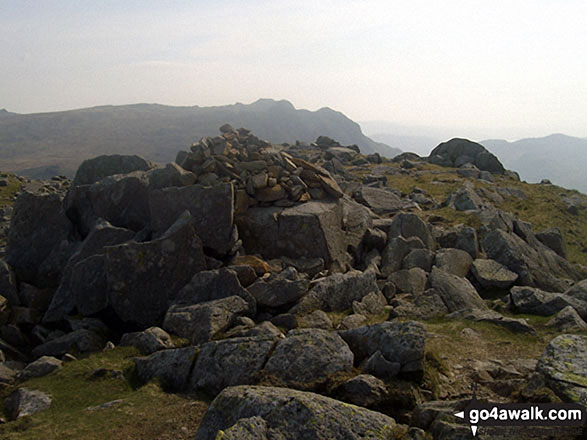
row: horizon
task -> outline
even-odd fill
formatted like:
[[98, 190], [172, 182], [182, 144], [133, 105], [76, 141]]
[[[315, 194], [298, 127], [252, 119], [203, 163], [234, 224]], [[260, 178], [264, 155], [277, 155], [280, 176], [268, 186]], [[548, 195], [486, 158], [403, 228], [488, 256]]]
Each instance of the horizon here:
[[587, 3], [571, 0], [555, 4], [546, 0], [535, 1], [531, 6], [521, 0], [493, 3], [460, 0], [439, 4], [426, 0], [419, 0], [406, 5], [381, 0], [304, 2], [283, 1], [277, 4], [259, 0], [242, 4], [232, 0], [158, 2], [154, 1], [102, 2], [77, 1], [13, 2], [1, 0], [0, 34], [6, 42], [0, 50], [3, 61], [0, 71], [0, 105], [15, 113], [40, 113], [109, 105], [148, 103], [175, 106], [223, 106], [239, 102], [250, 103], [263, 96], [291, 101], [298, 108], [313, 110], [326, 107], [339, 111], [355, 121], [386, 121], [406, 126], [414, 125], [452, 131], [464, 137], [519, 139], [560, 133], [587, 138], [587, 77], [587, 60], [579, 55], [587, 50], [582, 17], [587, 16]]

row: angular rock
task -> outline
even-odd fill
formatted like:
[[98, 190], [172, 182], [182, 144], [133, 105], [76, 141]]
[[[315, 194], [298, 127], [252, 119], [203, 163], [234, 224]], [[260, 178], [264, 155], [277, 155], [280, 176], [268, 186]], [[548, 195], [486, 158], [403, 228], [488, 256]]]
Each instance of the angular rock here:
[[402, 262], [402, 269], [421, 268], [426, 272], [430, 272], [434, 260], [435, 254], [431, 251], [427, 249], [413, 249], [405, 256]]
[[194, 347], [187, 347], [183, 348], [170, 349], [158, 351], [146, 357], [139, 357], [134, 359], [135, 364], [138, 377], [141, 382], [146, 383], [150, 381], [154, 378], [160, 379], [166, 387], [175, 391], [186, 390], [190, 379], [190, 374], [196, 361], [198, 354], [198, 349]]
[[341, 400], [346, 401], [359, 406], [368, 407], [376, 405], [382, 402], [387, 396], [387, 390], [385, 386], [385, 383], [376, 377], [366, 374], [361, 374], [347, 381], [337, 389], [337, 394]]
[[50, 373], [61, 368], [62, 366], [62, 361], [54, 357], [50, 356], [43, 356], [35, 361], [29, 364], [22, 370], [18, 374], [18, 380], [25, 381], [32, 378], [41, 377], [45, 376]]
[[117, 155], [103, 155], [90, 159], [84, 160], [78, 169], [73, 180], [72, 185], [76, 186], [92, 184], [101, 180], [105, 177], [120, 174], [126, 174], [135, 171], [146, 171], [154, 167], [154, 164], [136, 155]]
[[175, 348], [175, 346], [169, 334], [159, 327], [151, 327], [143, 331], [139, 332], [125, 333], [120, 340], [120, 346], [135, 346], [143, 355], [148, 355], [161, 350]]
[[215, 395], [227, 387], [238, 385], [246, 385], [255, 383], [255, 377], [265, 364], [269, 354], [276, 344], [276, 337], [258, 336], [227, 339], [226, 340], [209, 342], [202, 345], [194, 368], [189, 389], [194, 390], [201, 390]]
[[565, 334], [557, 337], [548, 344], [538, 362], [536, 367], [536, 371], [542, 374], [546, 379], [547, 384], [563, 401], [580, 403], [584, 406], [587, 405], [587, 336], [574, 335]]
[[424, 291], [425, 290], [428, 278], [428, 274], [423, 269], [417, 268], [413, 268], [408, 270], [400, 270], [391, 274], [387, 279], [395, 285], [398, 292], [416, 294]]
[[160, 323], [169, 305], [181, 288], [187, 284], [194, 274], [206, 268], [206, 264], [201, 241], [194, 229], [189, 213], [185, 212], [161, 238], [149, 242], [139, 243], [134, 242], [108, 247], [106, 254], [106, 276], [109, 289], [109, 302], [116, 313], [123, 321], [137, 324], [144, 327], [155, 325]]
[[193, 219], [193, 226], [197, 234], [201, 237], [204, 247], [211, 250], [215, 255], [222, 256], [227, 254], [233, 246], [234, 192], [232, 184], [221, 184], [209, 188], [198, 185], [194, 185], [181, 188], [175, 187], [152, 191], [149, 195], [149, 205], [151, 221], [151, 226], [157, 235], [167, 230], [185, 210], [189, 211]]
[[300, 387], [306, 389], [310, 389], [327, 379], [331, 374], [351, 371], [353, 366], [353, 354], [343, 339], [334, 332], [318, 329], [297, 329], [288, 332], [286, 339], [279, 341], [266, 364], [264, 370], [291, 387]]
[[360, 301], [353, 301], [352, 307], [353, 313], [362, 315], [366, 316], [373, 315], [380, 315], [384, 313], [387, 305], [387, 301], [385, 297], [381, 292], [377, 291], [378, 292], [372, 292], [368, 294]]
[[256, 415], [255, 417], [243, 418], [236, 421], [236, 423], [229, 428], [223, 431], [218, 431], [222, 433], [222, 440], [267, 440], [267, 424], [264, 419]]
[[171, 306], [167, 312], [163, 324], [163, 328], [169, 332], [188, 339], [194, 345], [202, 344], [211, 340], [216, 336], [230, 328], [234, 321], [238, 316], [251, 314], [251, 307], [249, 303], [239, 296], [231, 296], [229, 297], [193, 305], [186, 305], [176, 304]]
[[482, 288], [489, 289], [507, 289], [511, 287], [518, 278], [517, 274], [508, 270], [508, 269], [496, 261], [487, 259], [475, 259], [471, 266], [471, 273]]
[[381, 215], [396, 213], [405, 207], [405, 203], [394, 193], [388, 190], [378, 188], [374, 188], [366, 186], [362, 186], [358, 191], [353, 194], [354, 199], [370, 209], [376, 214]]
[[405, 238], [416, 237], [420, 239], [428, 249], [434, 250], [436, 246], [435, 241], [426, 223], [421, 220], [417, 215], [408, 213], [399, 213], [394, 217], [389, 230], [389, 238], [401, 236]]
[[421, 324], [413, 321], [401, 322], [387, 322], [381, 323], [338, 332], [348, 344], [355, 356], [355, 363], [358, 364], [376, 354], [381, 358], [391, 364], [398, 364], [398, 372], [411, 377], [422, 378], [424, 363], [426, 332]]
[[505, 169], [496, 157], [488, 151], [480, 144], [464, 139], [455, 138], [440, 144], [429, 154], [429, 161], [442, 166], [457, 167], [469, 161], [480, 170], [488, 171], [493, 173], [504, 174]]
[[488, 308], [476, 290], [467, 279], [456, 276], [434, 267], [430, 276], [430, 285], [438, 291], [449, 312], [453, 312], [465, 309], [466, 310], [478, 309], [483, 310]]
[[551, 319], [546, 323], [546, 326], [554, 328], [559, 331], [564, 332], [575, 332], [587, 329], [587, 323], [580, 317], [572, 306], [566, 306]]
[[516, 312], [544, 316], [553, 315], [558, 312], [569, 306], [573, 307], [578, 314], [584, 319], [587, 319], [587, 302], [581, 300], [564, 294], [548, 292], [536, 288], [516, 286], [510, 290], [509, 299], [509, 308]]
[[48, 394], [37, 390], [30, 390], [26, 388], [19, 388], [10, 395], [5, 401], [5, 405], [6, 411], [10, 420], [15, 420], [19, 418], [32, 415], [40, 411], [46, 410], [51, 406], [52, 400]]
[[367, 317], [363, 315], [353, 313], [353, 314], [349, 315], [345, 317], [337, 328], [339, 330], [346, 330], [360, 327], [364, 325], [367, 321]]
[[447, 317], [453, 320], [457, 318], [471, 320], [477, 322], [488, 322], [505, 328], [514, 333], [528, 333], [536, 336], [537, 334], [534, 328], [528, 324], [528, 322], [524, 319], [519, 319], [507, 317], [504, 316], [499, 313], [492, 310], [485, 310], [474, 309], [470, 310], [463, 310], [452, 313]]
[[479, 251], [479, 246], [476, 232], [474, 228], [463, 225], [458, 225], [439, 233], [436, 238], [441, 247], [446, 248], [454, 248], [466, 251], [473, 259], [477, 258]]
[[309, 281], [305, 278], [299, 276], [295, 268], [290, 267], [277, 274], [272, 274], [267, 277], [257, 279], [253, 284], [248, 287], [248, 291], [252, 294], [259, 306], [274, 307], [278, 307], [295, 302], [308, 292], [309, 286]]
[[336, 400], [313, 393], [281, 388], [250, 386], [239, 386], [225, 389], [211, 404], [199, 427], [195, 440], [214, 440], [222, 432], [233, 426], [240, 420], [248, 420], [252, 417], [262, 417], [268, 427], [267, 432], [271, 432], [271, 438], [289, 440], [308, 438], [316, 440], [328, 440], [336, 438], [355, 440], [374, 438], [393, 438], [397, 431], [395, 420], [380, 413], [342, 403]]
[[567, 254], [566, 245], [560, 229], [556, 228], [550, 228], [536, 234], [536, 238], [545, 245], [552, 250], [558, 254], [561, 258], [567, 258]]
[[468, 187], [463, 187], [449, 195], [444, 203], [444, 205], [452, 208], [458, 211], [462, 211], [479, 210], [485, 207], [485, 203], [473, 189]]
[[465, 250], [450, 248], [442, 249], [436, 252], [434, 265], [448, 273], [461, 277], [466, 277], [473, 261], [473, 258]]
[[329, 330], [333, 328], [333, 324], [331, 320], [326, 313], [321, 310], [316, 310], [300, 318], [299, 319], [299, 327], [306, 328], [313, 328], [320, 329]]
[[421, 239], [417, 237], [406, 238], [399, 236], [390, 239], [382, 254], [381, 271], [382, 275], [388, 276], [402, 268], [402, 263], [405, 257], [414, 249], [424, 249], [425, 246]]
[[104, 347], [106, 343], [103, 337], [92, 331], [84, 329], [80, 329], [47, 342], [34, 348], [32, 351], [34, 357], [49, 356], [60, 357], [67, 353], [76, 354], [101, 351]]

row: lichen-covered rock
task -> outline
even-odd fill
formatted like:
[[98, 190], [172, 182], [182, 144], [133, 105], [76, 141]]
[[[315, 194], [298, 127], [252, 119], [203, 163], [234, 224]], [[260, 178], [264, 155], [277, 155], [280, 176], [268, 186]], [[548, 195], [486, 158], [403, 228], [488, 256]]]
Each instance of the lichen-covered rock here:
[[198, 355], [198, 349], [194, 347], [183, 347], [185, 348], [170, 349], [158, 351], [146, 357], [139, 357], [134, 359], [139, 380], [146, 383], [155, 378], [161, 380], [164, 385], [172, 390], [185, 390], [189, 382], [191, 372]]
[[421, 239], [417, 237], [406, 238], [399, 236], [390, 239], [387, 244], [382, 253], [381, 272], [383, 276], [388, 276], [401, 269], [404, 258], [414, 249], [424, 249], [425, 246]]
[[30, 390], [26, 388], [19, 388], [10, 395], [5, 401], [5, 405], [6, 411], [10, 420], [15, 420], [21, 417], [28, 416], [49, 408], [51, 406], [52, 400], [48, 394], [37, 390]]
[[92, 184], [106, 177], [119, 174], [126, 174], [135, 171], [146, 171], [154, 167], [154, 164], [136, 155], [116, 155], [103, 155], [90, 159], [84, 160], [76, 172], [72, 185], [76, 186]]
[[[348, 344], [355, 356], [355, 363], [358, 364], [374, 356], [379, 357], [391, 364], [397, 364], [396, 371], [410, 377], [421, 378], [424, 367], [426, 332], [421, 324], [413, 321], [401, 322], [387, 322], [371, 325], [338, 332]], [[370, 362], [374, 362], [377, 358], [373, 358]], [[370, 374], [376, 375], [374, 371]]]
[[548, 385], [562, 400], [587, 405], [587, 336], [565, 334], [557, 337], [548, 344], [538, 362], [535, 370], [545, 376]]
[[50, 356], [43, 356], [35, 361], [29, 364], [22, 370], [18, 374], [18, 379], [22, 381], [37, 377], [42, 377], [62, 367], [62, 361], [54, 357]]
[[319, 440], [343, 439], [352, 440], [383, 439], [392, 440], [397, 433], [396, 422], [391, 418], [379, 413], [344, 403], [327, 397], [308, 392], [279, 388], [252, 386], [239, 386], [226, 389], [215, 398], [204, 417], [194, 440], [216, 440], [222, 433], [240, 420], [258, 416], [265, 421], [272, 438], [287, 440], [298, 440], [304, 438]]
[[139, 332], [125, 333], [120, 340], [120, 346], [135, 346], [141, 353], [146, 355], [151, 354], [157, 351], [176, 347], [169, 334], [159, 327], [151, 327], [143, 331]]
[[573, 307], [576, 311], [583, 319], [587, 319], [587, 302], [582, 300], [565, 294], [548, 292], [543, 291], [537, 288], [516, 286], [510, 290], [509, 299], [509, 308], [518, 313], [522, 313], [533, 314], [543, 316], [551, 316], [569, 306]]
[[157, 235], [166, 231], [176, 220], [179, 215], [187, 209], [193, 218], [193, 227], [202, 240], [203, 246], [219, 256], [227, 255], [234, 245], [233, 234], [234, 206], [234, 190], [232, 184], [222, 184], [210, 187], [206, 187], [199, 185], [194, 185], [183, 187], [172, 187], [151, 191], [149, 195], [149, 205], [151, 221], [151, 226]]
[[329, 330], [333, 328], [333, 324], [331, 320], [326, 313], [321, 310], [316, 310], [298, 319], [299, 327], [304, 328], [313, 328], [320, 329]]
[[546, 326], [551, 327], [559, 331], [564, 332], [575, 332], [587, 329], [587, 324], [578, 314], [572, 306], [567, 306], [550, 319], [546, 324]]
[[565, 242], [561, 232], [559, 228], [550, 228], [540, 232], [536, 234], [536, 238], [546, 246], [556, 252], [559, 256], [563, 258], [567, 258], [567, 251]]
[[342, 400], [364, 407], [369, 407], [382, 402], [387, 396], [387, 390], [384, 382], [374, 376], [366, 374], [361, 374], [343, 383], [336, 391], [336, 395]]
[[241, 337], [209, 342], [202, 345], [193, 372], [190, 384], [187, 386], [192, 390], [202, 390], [212, 394], [217, 394], [226, 387], [238, 385], [245, 385], [254, 383], [255, 375], [262, 369], [266, 362], [269, 354], [274, 347], [277, 341], [276, 337], [259, 336], [255, 337]]
[[116, 313], [123, 321], [137, 324], [144, 327], [160, 324], [170, 303], [175, 297], [181, 288], [189, 282], [194, 274], [207, 268], [201, 242], [192, 225], [191, 217], [188, 212], [184, 212], [173, 226], [159, 239], [142, 243], [132, 242], [106, 248], [106, 275], [109, 292], [109, 302]]
[[265, 367], [265, 371], [279, 379], [289, 386], [310, 389], [327, 379], [331, 374], [353, 370], [353, 354], [346, 343], [337, 333], [319, 329], [297, 329], [289, 332], [286, 338], [278, 342]]
[[398, 292], [417, 294], [425, 290], [428, 278], [428, 274], [423, 269], [416, 267], [413, 268], [400, 270], [393, 273], [388, 277], [389, 281], [393, 282]]
[[485, 289], [507, 289], [511, 287], [518, 278], [517, 274], [509, 270], [501, 264], [493, 260], [485, 259], [476, 259], [472, 264], [471, 271], [477, 282]]
[[295, 302], [308, 292], [309, 286], [309, 280], [303, 277], [299, 276], [295, 268], [289, 267], [278, 274], [274, 274], [258, 279], [251, 285], [247, 289], [255, 299], [259, 306], [274, 307], [278, 307]]
[[389, 237], [390, 239], [394, 237], [403, 236], [404, 238], [417, 237], [421, 240], [428, 249], [434, 250], [436, 246], [434, 239], [427, 224], [416, 215], [409, 213], [399, 213], [394, 217], [389, 229]]
[[353, 197], [360, 203], [371, 209], [375, 214], [382, 215], [399, 212], [406, 205], [397, 194], [389, 190], [378, 188], [374, 188], [366, 186], [361, 186], [361, 188], [353, 194]]
[[372, 292], [368, 294], [360, 301], [353, 301], [352, 310], [353, 308], [353, 313], [362, 315], [366, 316], [375, 315], [380, 315], [384, 313], [387, 305], [387, 301], [385, 297], [381, 292], [377, 291], [378, 292]]
[[405, 256], [402, 262], [402, 269], [421, 268], [426, 272], [430, 272], [435, 256], [434, 252], [427, 249], [413, 249]]
[[34, 348], [32, 352], [33, 356], [37, 357], [44, 356], [49, 356], [60, 357], [67, 353], [74, 354], [93, 352], [99, 351], [103, 349], [106, 343], [102, 336], [92, 331], [85, 329], [80, 329], [51, 340]]
[[222, 435], [222, 440], [267, 440], [267, 424], [264, 419], [258, 416], [246, 418], [237, 420], [235, 424], [229, 428], [223, 431], [219, 431], [218, 435]]
[[447, 229], [438, 230], [435, 234], [437, 241], [442, 248], [454, 248], [466, 251], [473, 259], [477, 258], [479, 251], [479, 246], [477, 234], [474, 228], [467, 226], [461, 224]]
[[432, 288], [436, 289], [444, 302], [449, 312], [453, 312], [464, 309], [468, 310], [475, 309], [479, 309], [483, 310], [487, 308], [486, 304], [468, 280], [446, 272], [435, 267], [433, 267], [430, 277], [430, 284]]
[[450, 248], [442, 249], [436, 252], [434, 265], [448, 273], [461, 277], [466, 277], [468, 273], [473, 260], [469, 253], [460, 249]]

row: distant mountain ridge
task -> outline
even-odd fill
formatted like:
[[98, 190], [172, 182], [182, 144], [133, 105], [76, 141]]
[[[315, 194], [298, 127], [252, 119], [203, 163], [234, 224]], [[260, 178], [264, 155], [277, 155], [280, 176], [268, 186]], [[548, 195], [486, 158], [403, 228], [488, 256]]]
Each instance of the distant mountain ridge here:
[[184, 149], [203, 136], [217, 135], [219, 126], [227, 122], [236, 127], [245, 127], [251, 129], [260, 137], [275, 143], [302, 141], [312, 142], [319, 136], [324, 135], [335, 139], [344, 145], [357, 144], [365, 154], [376, 152], [389, 157], [399, 154], [399, 150], [374, 141], [363, 134], [359, 125], [340, 112], [328, 108], [312, 111], [297, 109], [289, 102], [284, 100], [261, 99], [251, 104], [242, 104], [208, 107], [179, 107], [156, 104], [138, 104], [115, 106], [104, 106], [57, 112], [30, 114], [18, 114], [0, 110], [0, 169], [14, 172], [36, 178], [46, 178], [56, 174], [72, 175], [82, 160], [102, 154], [138, 154], [157, 162], [169, 162], [173, 160], [177, 151]]

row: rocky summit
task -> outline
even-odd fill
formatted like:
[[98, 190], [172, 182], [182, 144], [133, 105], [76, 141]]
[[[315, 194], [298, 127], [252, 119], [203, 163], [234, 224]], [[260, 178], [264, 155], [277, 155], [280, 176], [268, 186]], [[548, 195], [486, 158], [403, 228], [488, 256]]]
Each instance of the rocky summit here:
[[[551, 185], [527, 185], [480, 144], [457, 138], [437, 146], [426, 159], [409, 152], [390, 159], [320, 135], [314, 143], [270, 144], [246, 129], [224, 124], [218, 136], [201, 138], [165, 166], [135, 156], [109, 155], [83, 161], [72, 181], [62, 177], [40, 182], [6, 174], [0, 189], [0, 391], [6, 405], [0, 427], [1, 438], [26, 438], [259, 439], [470, 439], [470, 428], [452, 415], [466, 406], [474, 388], [479, 400], [506, 403], [541, 402], [587, 404], [587, 220], [585, 195]], [[584, 438], [582, 428], [538, 428], [526, 431], [509, 427], [479, 427], [483, 438]]]

